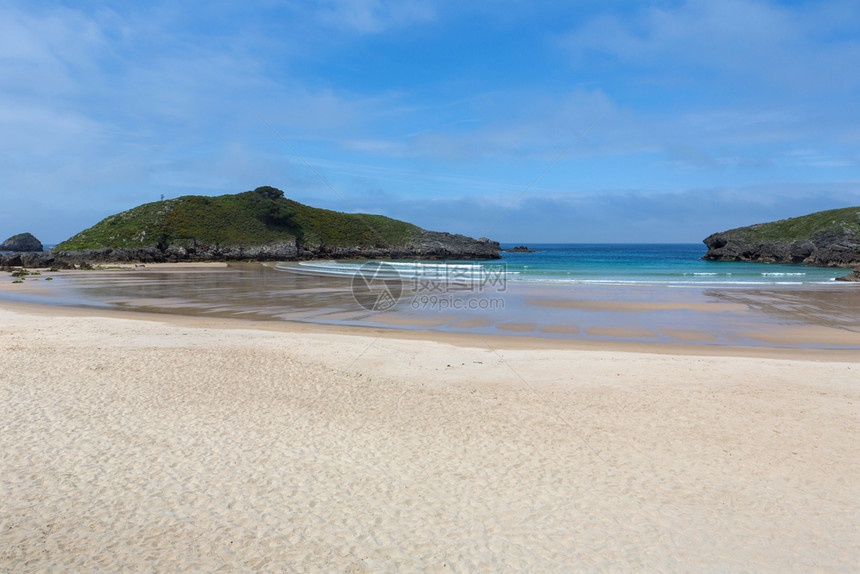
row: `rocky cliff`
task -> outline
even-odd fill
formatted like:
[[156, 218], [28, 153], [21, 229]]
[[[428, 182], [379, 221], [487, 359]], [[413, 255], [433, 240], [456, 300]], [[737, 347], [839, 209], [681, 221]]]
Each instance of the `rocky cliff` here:
[[709, 249], [703, 259], [719, 261], [745, 261], [773, 263], [800, 264], [831, 267], [855, 267], [860, 265], [860, 206], [814, 213], [805, 216], [734, 229], [709, 236], [703, 241]]
[[343, 213], [314, 208], [284, 198], [282, 191], [269, 187], [262, 187], [250, 192], [216, 197], [190, 196], [143, 205], [107, 218], [58, 245], [48, 253], [0, 256], [0, 265], [46, 266], [63, 267], [82, 263], [277, 260], [368, 258], [381, 259], [499, 259], [499, 243], [485, 238], [478, 239], [446, 233], [427, 231], [408, 223], [377, 215]]
[[9, 238], [0, 245], [0, 252], [4, 251], [11, 252], [39, 252], [43, 251], [43, 245], [36, 237], [29, 233], [20, 233]]

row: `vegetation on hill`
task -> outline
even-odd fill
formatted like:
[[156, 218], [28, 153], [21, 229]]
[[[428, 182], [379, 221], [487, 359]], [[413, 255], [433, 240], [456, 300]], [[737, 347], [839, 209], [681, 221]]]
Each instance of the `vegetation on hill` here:
[[804, 216], [739, 228], [713, 234], [703, 240], [709, 249], [703, 259], [721, 261], [750, 261], [770, 263], [789, 263], [821, 266], [852, 267], [860, 264], [860, 206], [812, 213]]
[[847, 233], [853, 234], [860, 237], [860, 206], [818, 212], [803, 216], [755, 225], [727, 232], [742, 231], [748, 235], [749, 239], [764, 241], [781, 241], [790, 242], [810, 239], [822, 233], [828, 232], [840, 235]]
[[207, 245], [228, 246], [253, 246], [284, 242], [337, 247], [358, 246], [398, 246], [407, 243], [421, 231], [417, 226], [379, 215], [349, 214], [311, 207], [285, 198], [283, 191], [267, 186], [243, 193], [213, 197], [201, 196], [187, 196], [145, 204], [107, 218], [56, 246], [55, 251], [79, 251], [112, 248], [128, 248]]

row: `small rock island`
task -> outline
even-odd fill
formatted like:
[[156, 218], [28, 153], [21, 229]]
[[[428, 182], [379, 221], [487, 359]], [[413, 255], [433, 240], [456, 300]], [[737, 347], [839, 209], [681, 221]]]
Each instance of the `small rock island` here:
[[502, 252], [517, 253], [535, 253], [535, 250], [531, 249], [524, 245], [520, 245], [509, 249], [505, 249], [501, 250]]
[[37, 238], [30, 233], [22, 233], [13, 236], [5, 240], [0, 246], [0, 252], [14, 252], [18, 253], [25, 252], [43, 252], [43, 245]]

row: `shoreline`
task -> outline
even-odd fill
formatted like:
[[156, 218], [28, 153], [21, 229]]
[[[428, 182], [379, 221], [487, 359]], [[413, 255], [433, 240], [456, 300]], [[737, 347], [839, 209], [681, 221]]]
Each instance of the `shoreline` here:
[[563, 289], [540, 286], [509, 286], [506, 293], [447, 294], [454, 302], [481, 303], [494, 297], [503, 304], [500, 311], [477, 312], [453, 309], [419, 309], [415, 303], [384, 312], [371, 312], [358, 309], [346, 281], [292, 276], [258, 264], [240, 265], [220, 263], [156, 264], [143, 271], [132, 268], [49, 272], [57, 281], [27, 279], [23, 284], [0, 281], [0, 305], [49, 305], [61, 309], [80, 309], [112, 316], [122, 312], [159, 320], [184, 317], [199, 321], [219, 319], [255, 329], [317, 329], [322, 331], [363, 333], [377, 336], [447, 341], [463, 346], [485, 338], [502, 347], [578, 349], [598, 349], [691, 355], [783, 357], [845, 357], [860, 350], [860, 318], [853, 309], [860, 303], [860, 289], [823, 287], [744, 290], [684, 289], [611, 287]]
[[507, 350], [598, 351], [661, 355], [704, 357], [727, 357], [798, 360], [828, 362], [860, 362], [860, 356], [855, 349], [832, 349], [762, 346], [701, 345], [694, 342], [679, 343], [615, 341], [547, 338], [508, 334], [491, 335], [434, 331], [419, 329], [403, 329], [392, 326], [382, 327], [373, 325], [338, 325], [292, 320], [256, 320], [243, 318], [159, 313], [150, 311], [51, 305], [46, 303], [23, 303], [0, 300], [0, 310], [31, 315], [35, 317], [62, 317], [118, 319], [162, 324], [174, 327], [221, 329], [229, 331], [245, 330], [298, 335], [306, 334], [335, 335], [405, 341], [422, 341], [449, 345], [462, 348], [483, 348], [487, 346]]

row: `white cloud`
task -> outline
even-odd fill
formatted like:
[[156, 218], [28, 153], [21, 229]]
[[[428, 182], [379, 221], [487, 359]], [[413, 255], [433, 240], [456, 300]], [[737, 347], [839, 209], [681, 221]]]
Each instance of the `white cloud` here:
[[[859, 85], [860, 77], [847, 71], [860, 68], [860, 45], [853, 36], [841, 34], [847, 17], [857, 20], [860, 15], [857, 3], [837, 2], [812, 3], [811, 7], [791, 7], [759, 0], [689, 0], [673, 8], [650, 6], [627, 16], [601, 15], [583, 24], [564, 38], [562, 43], [580, 63], [595, 53], [610, 55], [623, 63], [649, 70], [652, 75], [666, 78], [677, 77], [679, 72], [697, 70], [706, 82], [708, 74], [716, 72], [734, 80], [742, 79], [760, 88], [766, 85], [799, 92], [818, 92]], [[710, 78], [716, 86], [721, 78]]]
[[322, 22], [343, 29], [348, 29], [364, 34], [378, 33], [391, 28], [396, 28], [433, 21], [436, 15], [432, 3], [426, 0], [327, 0], [317, 12], [318, 17]]
[[[449, 119], [405, 135], [393, 134], [387, 138], [344, 139], [339, 144], [344, 149], [394, 158], [429, 158], [456, 163], [479, 160], [512, 158], [548, 161], [576, 141], [576, 145], [569, 150], [571, 156], [635, 153], [653, 151], [655, 144], [647, 142], [645, 127], [632, 111], [620, 108], [600, 90], [578, 90], [560, 94], [537, 91], [516, 91], [478, 95], [460, 109], [461, 117], [455, 112], [447, 112]], [[372, 109], [368, 108], [367, 113], [378, 119], [385, 101]]]
[[860, 191], [856, 182], [826, 184], [777, 184], [730, 187], [699, 187], [673, 191], [646, 191], [615, 189], [553, 194], [529, 193], [516, 203], [509, 195], [502, 202], [496, 194], [454, 197], [446, 200], [400, 198], [380, 203], [369, 201], [357, 204], [360, 209], [385, 213], [430, 228], [442, 221], [446, 223], [447, 230], [473, 236], [484, 235], [503, 242], [518, 243], [623, 243], [698, 242], [712, 233], [732, 228], [796, 216], [821, 210], [860, 205]]
[[[285, 158], [280, 143], [256, 117], [257, 112], [289, 138], [316, 140], [355, 130], [384, 105], [383, 98], [337, 94], [333, 89], [311, 89], [300, 82], [271, 80], [253, 51], [248, 52], [240, 29], [234, 42], [242, 48], [225, 49], [220, 38], [195, 40], [190, 34], [170, 33], [178, 16], [168, 9], [119, 15], [104, 9], [93, 13], [59, 7], [27, 11], [8, 5], [0, 7], [0, 130], [0, 155], [7, 189], [31, 189], [62, 204], [69, 198], [104, 193], [105, 186], [124, 194], [130, 189], [187, 189], [193, 179], [209, 182], [210, 191], [233, 190], [237, 177], [256, 170], [279, 174], [280, 181], [291, 181], [287, 173], [263, 167], [268, 163], [294, 168]], [[248, 141], [261, 142], [262, 149], [232, 156], [234, 161], [223, 161], [228, 152], [247, 148]], [[224, 171], [224, 165], [233, 165], [235, 176], [208, 177], [212, 171]], [[184, 165], [185, 175], [175, 172]], [[248, 162], [238, 166], [238, 157]]]

